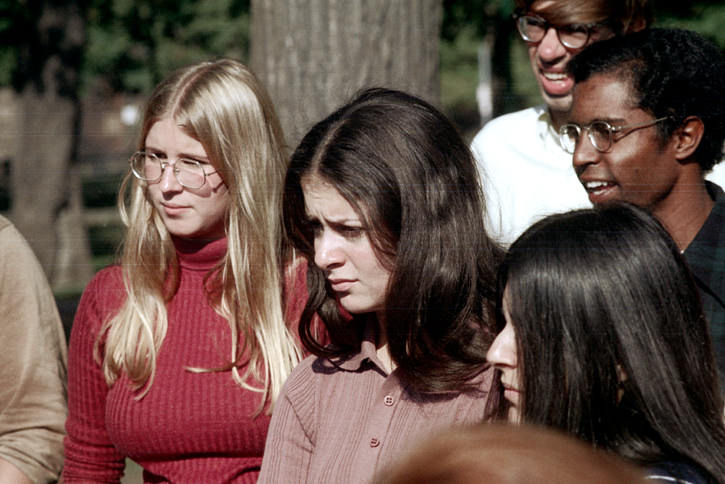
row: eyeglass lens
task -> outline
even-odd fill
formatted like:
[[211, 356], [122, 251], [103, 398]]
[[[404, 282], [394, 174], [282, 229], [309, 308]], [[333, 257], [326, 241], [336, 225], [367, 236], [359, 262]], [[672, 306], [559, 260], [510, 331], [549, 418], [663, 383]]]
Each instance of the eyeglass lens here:
[[[205, 174], [202, 166], [197, 161], [181, 158], [173, 164], [172, 168], [179, 183], [184, 186], [190, 188], [200, 188], [205, 183]], [[156, 181], [161, 178], [163, 173], [162, 166], [162, 161], [155, 155], [151, 153], [137, 152], [132, 158], [132, 169], [135, 175], [139, 178], [146, 181]], [[164, 169], [168, 164], [164, 163]]]
[[544, 37], [548, 29], [551, 27], [555, 28], [558, 38], [563, 45], [570, 48], [580, 48], [587, 44], [590, 33], [590, 26], [574, 24], [556, 27], [538, 16], [520, 16], [517, 21], [517, 27], [522, 38], [528, 42], [540, 42]]
[[582, 130], [587, 131], [589, 140], [598, 151], [605, 152], [611, 147], [612, 137], [612, 127], [607, 123], [603, 121], [595, 121], [587, 126], [583, 127], [573, 124], [564, 125], [560, 132], [560, 138], [562, 146], [568, 153], [574, 153], [577, 144]]

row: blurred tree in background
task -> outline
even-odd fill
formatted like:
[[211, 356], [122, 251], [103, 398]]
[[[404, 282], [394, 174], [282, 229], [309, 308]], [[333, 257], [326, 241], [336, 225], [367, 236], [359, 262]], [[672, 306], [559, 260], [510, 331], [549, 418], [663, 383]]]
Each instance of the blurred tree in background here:
[[88, 44], [84, 73], [84, 85], [90, 88], [102, 86], [112, 92], [149, 93], [160, 80], [177, 68], [212, 57], [225, 56], [243, 60], [248, 57], [249, 45], [249, 0], [90, 0], [91, 4], [88, 9]]
[[80, 117], [79, 89], [85, 42], [85, 2], [76, 0], [31, 0], [24, 2], [1, 2], [0, 7], [0, 36], [2, 47], [0, 59], [7, 64], [0, 69], [16, 94], [14, 105], [15, 115], [4, 120], [2, 132], [3, 158], [10, 158], [9, 183], [12, 202], [10, 217], [34, 250], [52, 283], [57, 286], [75, 280], [87, 280], [92, 274], [87, 238], [83, 224], [79, 175], [74, 162], [78, 144], [78, 125]]
[[383, 86], [404, 90], [436, 104], [440, 104], [439, 61], [439, 38], [442, 15], [442, 0], [371, 0], [361, 1], [339, 0], [252, 0], [252, 44], [251, 67], [267, 87], [277, 110], [288, 144], [293, 148], [312, 125], [327, 115], [362, 87]]

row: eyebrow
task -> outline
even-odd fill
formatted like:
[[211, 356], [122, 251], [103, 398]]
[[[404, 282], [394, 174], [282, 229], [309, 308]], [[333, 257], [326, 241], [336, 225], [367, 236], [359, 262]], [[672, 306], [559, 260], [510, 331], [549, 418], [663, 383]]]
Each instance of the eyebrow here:
[[[323, 217], [322, 220], [331, 225], [337, 225], [358, 224], [361, 226], [363, 225], [361, 220], [357, 219], [346, 218], [334, 219]], [[306, 218], [307, 216], [308, 221], [321, 221], [321, 218], [316, 215], [311, 215], [308, 213], [306, 213]]]
[[594, 117], [588, 121], [581, 123], [570, 119], [566, 122], [582, 126], [587, 125], [597, 121], [601, 121], [606, 122], [610, 124], [614, 127], [620, 124], [627, 123], [629, 122], [625, 119], [621, 118], [601, 117]]
[[[209, 157], [205, 154], [203, 155], [191, 153], [180, 153], [178, 158], [183, 158], [196, 160], [201, 162], [210, 163]], [[161, 148], [156, 148], [151, 145], [146, 144], [143, 149], [149, 151], [156, 153], [160, 153], [167, 154], [167, 150], [159, 149]]]

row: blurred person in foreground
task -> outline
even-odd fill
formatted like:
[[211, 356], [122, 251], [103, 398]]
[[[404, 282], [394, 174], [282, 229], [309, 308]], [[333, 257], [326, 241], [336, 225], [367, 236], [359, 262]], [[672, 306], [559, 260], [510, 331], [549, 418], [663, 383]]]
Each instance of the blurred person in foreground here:
[[725, 481], [725, 425], [723, 421], [723, 403], [711, 343], [696, 284], [679, 249], [657, 219], [633, 204], [619, 204], [552, 215], [534, 224], [511, 245], [498, 274], [499, 332], [487, 355], [498, 372], [505, 396], [500, 415], [509, 421], [553, 427], [590, 443], [593, 447], [612, 452], [642, 467], [650, 482], [673, 482], [697, 484], [713, 484]]
[[725, 57], [718, 47], [695, 32], [675, 29], [652, 29], [592, 45], [571, 62], [570, 69], [575, 81], [572, 109], [561, 131], [561, 142], [573, 155], [574, 169], [591, 202], [596, 205], [605, 205], [614, 201], [626, 201], [648, 209], [661, 221], [683, 253], [695, 277], [709, 324], [722, 385], [725, 381], [725, 194], [720, 186], [705, 179], [705, 174], [722, 160], [725, 135]]
[[55, 482], [58, 478], [63, 462], [63, 449], [64, 425], [67, 411], [66, 398], [66, 339], [53, 295], [40, 264], [24, 238], [8, 220], [0, 215], [0, 324], [2, 328], [3, 348], [0, 354], [0, 465], [0, 482], [22, 484]]
[[488, 423], [469, 427], [452, 428], [425, 440], [404, 456], [391, 468], [379, 474], [373, 484], [529, 484], [537, 482], [563, 484], [646, 484], [642, 471], [619, 457], [610, 453], [599, 451], [578, 440], [559, 432], [539, 427], [524, 425], [492, 424]]
[[571, 209], [590, 206], [571, 167], [571, 154], [566, 152], [559, 143], [558, 130], [565, 121], [571, 104], [574, 79], [567, 71], [567, 64], [586, 46], [608, 38], [644, 29], [652, 22], [651, 3], [647, 0], [516, 0], [515, 20], [518, 32], [526, 44], [531, 65], [544, 104], [501, 116], [488, 122], [472, 141], [471, 147], [477, 160], [479, 172], [488, 202], [487, 225], [490, 235], [507, 246], [533, 222], [546, 215]]

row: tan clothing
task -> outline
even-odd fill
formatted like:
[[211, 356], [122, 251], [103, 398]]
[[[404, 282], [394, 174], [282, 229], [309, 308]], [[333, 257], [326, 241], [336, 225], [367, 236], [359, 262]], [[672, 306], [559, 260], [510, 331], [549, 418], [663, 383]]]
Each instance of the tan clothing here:
[[324, 358], [308, 357], [292, 372], [281, 393], [274, 410], [268, 434], [259, 482], [268, 484], [325, 483], [369, 483], [376, 473], [395, 462], [400, 455], [413, 445], [432, 435], [439, 429], [450, 426], [476, 423], [484, 421], [488, 391], [492, 382], [492, 371], [488, 370], [475, 379], [481, 391], [454, 395], [449, 398], [411, 395], [395, 370], [388, 376], [376, 355], [374, 336], [368, 331], [359, 353], [346, 361], [333, 363]]
[[0, 458], [9, 462], [22, 471], [34, 484], [57, 480], [63, 461], [62, 444], [67, 410], [65, 389], [66, 369], [66, 341], [54, 298], [39, 262], [22, 236], [8, 220], [0, 216], [0, 332], [3, 344], [0, 353]]

